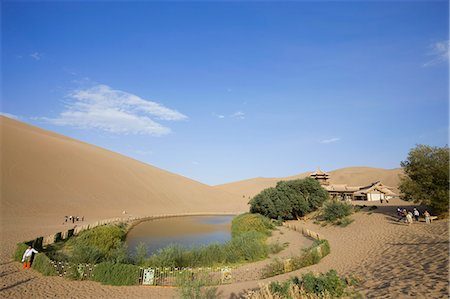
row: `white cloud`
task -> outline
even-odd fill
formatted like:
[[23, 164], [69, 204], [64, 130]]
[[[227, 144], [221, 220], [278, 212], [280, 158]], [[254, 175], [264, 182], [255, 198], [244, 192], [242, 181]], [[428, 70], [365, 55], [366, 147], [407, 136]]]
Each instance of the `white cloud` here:
[[320, 143], [325, 144], [336, 142], [340, 140], [341, 140], [341, 138], [333, 137], [335, 138], [325, 139], [320, 141]]
[[29, 56], [35, 60], [37, 61], [41, 60], [41, 59], [43, 55], [42, 53], [35, 52], [29, 55]]
[[72, 91], [67, 97], [69, 100], [65, 110], [61, 112], [57, 118], [40, 118], [55, 125], [66, 126], [71, 126], [88, 129], [93, 128], [117, 134], [145, 134], [158, 136], [167, 134], [171, 132], [170, 128], [164, 126], [154, 120], [175, 121], [184, 120], [188, 117], [179, 112], [165, 107], [161, 104], [143, 99], [133, 94], [123, 91], [113, 89], [106, 85], [97, 85], [87, 89], [80, 89]]
[[212, 113], [213, 116], [219, 118], [220, 119], [224, 119], [225, 117], [225, 115], [217, 114], [216, 113]]
[[234, 113], [230, 116], [237, 119], [245, 119], [245, 113], [241, 111], [238, 111]]
[[424, 67], [427, 67], [443, 63], [448, 63], [449, 59], [449, 46], [450, 42], [449, 40], [445, 40], [443, 41], [435, 42], [429, 46], [430, 49], [427, 55], [432, 57], [433, 58], [429, 61], [423, 64]]
[[4, 112], [0, 112], [0, 115], [13, 119], [19, 120], [21, 118], [17, 116], [9, 113]]

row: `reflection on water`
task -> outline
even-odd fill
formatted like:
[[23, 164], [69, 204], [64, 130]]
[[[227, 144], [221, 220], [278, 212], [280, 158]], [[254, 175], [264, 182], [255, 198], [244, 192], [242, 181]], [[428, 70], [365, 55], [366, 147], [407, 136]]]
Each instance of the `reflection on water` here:
[[234, 216], [188, 216], [184, 217], [178, 217], [152, 220], [140, 223], [128, 232], [126, 242], [130, 253], [133, 254], [139, 243], [145, 243], [149, 254], [155, 253], [159, 250], [170, 245], [178, 245], [187, 248], [191, 248], [216, 243], [225, 243], [231, 239], [231, 221]]

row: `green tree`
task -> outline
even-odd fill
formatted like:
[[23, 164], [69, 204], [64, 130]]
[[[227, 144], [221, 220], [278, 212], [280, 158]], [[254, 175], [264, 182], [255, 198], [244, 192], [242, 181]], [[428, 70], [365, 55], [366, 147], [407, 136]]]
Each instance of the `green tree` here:
[[319, 208], [328, 197], [327, 191], [321, 187], [317, 181], [311, 178], [306, 178], [300, 180], [282, 181], [278, 182], [275, 188], [269, 188], [264, 190], [253, 198], [249, 203], [250, 205], [250, 211], [253, 213], [259, 213], [267, 217], [274, 219], [282, 218], [283, 219], [294, 219], [297, 217], [302, 216]]
[[440, 214], [448, 211], [449, 193], [449, 150], [448, 146], [444, 147], [433, 147], [425, 145], [417, 145], [415, 148], [411, 149], [406, 160], [400, 163], [403, 168], [406, 176], [402, 177], [399, 188], [402, 193], [402, 199], [412, 201], [430, 206], [434, 213]]

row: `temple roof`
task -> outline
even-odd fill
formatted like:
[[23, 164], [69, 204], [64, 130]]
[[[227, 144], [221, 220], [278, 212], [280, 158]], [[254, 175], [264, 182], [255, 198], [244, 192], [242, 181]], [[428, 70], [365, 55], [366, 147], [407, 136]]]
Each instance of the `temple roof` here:
[[314, 177], [319, 176], [329, 176], [329, 174], [325, 172], [324, 172], [319, 168], [318, 170], [310, 174], [310, 176]]

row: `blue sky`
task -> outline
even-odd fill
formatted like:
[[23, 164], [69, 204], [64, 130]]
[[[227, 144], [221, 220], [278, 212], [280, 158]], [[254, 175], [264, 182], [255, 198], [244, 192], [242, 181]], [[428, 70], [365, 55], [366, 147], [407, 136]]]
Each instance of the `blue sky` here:
[[415, 144], [448, 145], [448, 21], [448, 2], [202, 2], [16, 2], [2, 1], [2, 112], [25, 122], [121, 153], [153, 165], [211, 185], [255, 177], [282, 177], [320, 168], [328, 171], [347, 166], [364, 166], [396, 168]]

